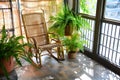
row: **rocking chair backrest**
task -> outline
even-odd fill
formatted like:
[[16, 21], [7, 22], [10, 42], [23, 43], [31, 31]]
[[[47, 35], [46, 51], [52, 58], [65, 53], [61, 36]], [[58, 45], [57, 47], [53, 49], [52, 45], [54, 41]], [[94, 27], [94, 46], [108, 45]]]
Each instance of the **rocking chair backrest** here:
[[22, 14], [23, 23], [26, 35], [27, 39], [33, 37], [34, 37], [35, 41], [36, 39], [37, 45], [44, 45], [49, 43], [49, 37], [48, 39], [47, 29], [45, 21], [44, 14], [42, 13], [28, 13], [26, 14]]

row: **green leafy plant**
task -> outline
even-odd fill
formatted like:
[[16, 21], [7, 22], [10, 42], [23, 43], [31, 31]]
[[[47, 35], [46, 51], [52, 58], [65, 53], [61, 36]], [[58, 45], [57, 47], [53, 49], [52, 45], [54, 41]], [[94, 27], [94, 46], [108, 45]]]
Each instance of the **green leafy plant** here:
[[87, 42], [81, 38], [79, 34], [77, 33], [72, 33], [74, 34], [68, 37], [65, 37], [63, 40], [63, 44], [65, 45], [67, 50], [69, 51], [67, 52], [76, 52], [80, 50], [83, 52], [84, 50], [84, 44], [88, 43]]
[[[83, 12], [84, 13], [89, 13], [88, 7], [87, 3], [86, 5], [87, 0], [80, 0], [80, 4], [79, 2], [80, 6], [80, 8]], [[90, 1], [91, 0], [89, 0], [89, 1]]]
[[69, 25], [69, 28], [70, 26], [72, 30], [73, 28], [73, 32], [76, 31], [80, 31], [82, 29], [89, 29], [90, 27], [88, 22], [81, 17], [81, 15], [79, 15], [73, 11], [67, 6], [69, 5], [64, 5], [66, 6], [63, 6], [62, 10], [57, 14], [55, 16], [51, 16], [50, 19], [50, 20], [52, 23], [52, 24], [49, 29], [51, 31], [58, 34], [59, 35], [63, 37], [64, 36], [65, 28], [65, 27]]
[[2, 70], [4, 74], [7, 78], [9, 80], [8, 73], [3, 63], [2, 64], [2, 60], [4, 60], [4, 59], [9, 61], [9, 58], [12, 56], [21, 67], [22, 65], [20, 59], [22, 58], [28, 62], [32, 64], [32, 62], [30, 58], [32, 55], [32, 54], [25, 50], [25, 47], [32, 47], [32, 45], [28, 43], [20, 43], [20, 40], [24, 39], [23, 38], [23, 36], [17, 36], [17, 37], [14, 35], [10, 37], [7, 35], [5, 28], [5, 27], [4, 25], [1, 32], [2, 36], [0, 40], [0, 67]]

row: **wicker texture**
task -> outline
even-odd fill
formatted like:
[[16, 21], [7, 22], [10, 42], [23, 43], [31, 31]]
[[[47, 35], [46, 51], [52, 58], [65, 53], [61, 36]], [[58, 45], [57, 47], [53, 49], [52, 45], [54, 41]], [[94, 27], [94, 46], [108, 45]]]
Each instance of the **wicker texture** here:
[[[47, 31], [46, 23], [45, 22], [44, 13], [28, 13], [26, 14], [22, 14], [23, 23], [26, 35], [28, 41], [34, 45], [34, 48], [32, 49], [31, 50], [33, 54], [35, 54], [36, 61], [33, 61], [35, 65], [41, 65], [39, 66], [43, 65], [41, 63], [41, 56], [43, 51], [47, 51], [49, 54], [47, 55], [49, 55], [59, 62], [59, 61], [64, 59], [64, 57], [63, 48], [58, 36], [57, 35], [57, 39], [52, 39], [50, 39], [49, 34]], [[56, 51], [57, 55], [57, 57], [52, 54], [52, 52], [54, 48], [57, 48], [53, 51]], [[52, 43], [51, 44], [51, 40], [54, 42]], [[52, 34], [54, 33], [49, 33], [51, 34]], [[36, 62], [38, 63], [35, 63]]]

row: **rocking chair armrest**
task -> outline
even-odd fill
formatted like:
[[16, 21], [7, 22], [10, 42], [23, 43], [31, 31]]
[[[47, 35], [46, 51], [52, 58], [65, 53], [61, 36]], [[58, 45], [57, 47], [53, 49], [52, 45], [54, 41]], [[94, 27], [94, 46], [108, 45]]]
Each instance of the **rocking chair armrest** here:
[[53, 35], [57, 38], [53, 38], [49, 39], [52, 41], [50, 42], [55, 41], [57, 43], [61, 43], [61, 42], [58, 35], [54, 33], [47, 33]]
[[51, 43], [53, 41], [56, 43], [61, 43], [61, 41], [57, 39], [51, 39]]

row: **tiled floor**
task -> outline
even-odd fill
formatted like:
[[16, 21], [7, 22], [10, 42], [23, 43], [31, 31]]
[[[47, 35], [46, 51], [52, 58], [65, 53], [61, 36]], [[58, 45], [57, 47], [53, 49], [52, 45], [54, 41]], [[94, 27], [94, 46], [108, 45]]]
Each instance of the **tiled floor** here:
[[[17, 68], [16, 71], [18, 76], [18, 80], [120, 80], [120, 76], [114, 74], [114, 73], [107, 69], [102, 66], [96, 62], [92, 60], [84, 55], [80, 53], [78, 53], [77, 58], [72, 60], [67, 59], [67, 58], [61, 63], [56, 62], [55, 60], [49, 57], [44, 57], [44, 62], [42, 67], [40, 68], [36, 68], [30, 65], [26, 65], [23, 67]], [[28, 64], [26, 63], [25, 63], [23, 64]]]

